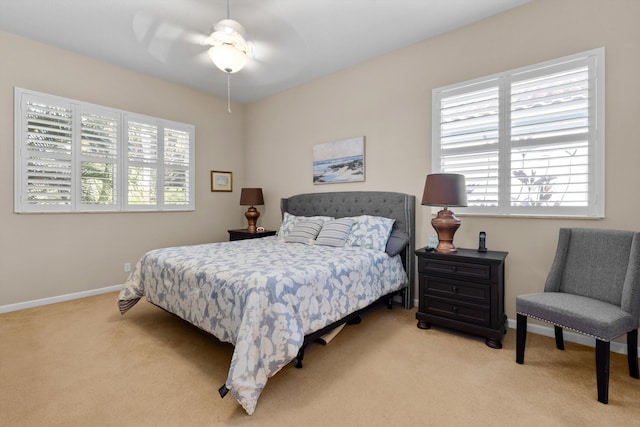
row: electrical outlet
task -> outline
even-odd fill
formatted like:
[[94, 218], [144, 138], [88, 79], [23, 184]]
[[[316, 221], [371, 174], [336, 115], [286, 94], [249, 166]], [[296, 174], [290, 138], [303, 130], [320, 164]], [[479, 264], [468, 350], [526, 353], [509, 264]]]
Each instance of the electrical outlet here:
[[125, 263], [124, 266], [124, 272], [130, 272], [131, 270], [131, 264], [129, 263]]

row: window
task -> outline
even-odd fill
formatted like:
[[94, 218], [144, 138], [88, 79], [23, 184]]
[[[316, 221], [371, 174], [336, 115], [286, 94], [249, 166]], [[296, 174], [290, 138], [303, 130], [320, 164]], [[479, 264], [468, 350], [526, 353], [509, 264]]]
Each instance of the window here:
[[193, 210], [195, 206], [193, 192], [194, 160], [194, 126], [138, 115], [54, 96], [16, 88], [15, 97], [15, 212], [55, 212], [132, 211], [150, 210], [157, 211]]
[[558, 215], [604, 217], [604, 47], [568, 57], [434, 90], [433, 95], [433, 172], [464, 174], [467, 185], [468, 207], [455, 209], [457, 213], [554, 216]]

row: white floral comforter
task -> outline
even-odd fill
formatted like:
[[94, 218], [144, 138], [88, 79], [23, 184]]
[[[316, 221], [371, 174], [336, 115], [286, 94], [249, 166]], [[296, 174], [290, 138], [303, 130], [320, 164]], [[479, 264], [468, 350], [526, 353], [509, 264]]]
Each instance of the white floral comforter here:
[[385, 252], [355, 247], [334, 248], [326, 246], [279, 242], [275, 236], [257, 239], [160, 249], [148, 252], [138, 263], [120, 293], [118, 303], [123, 314], [142, 297], [212, 334], [222, 341], [233, 343], [235, 347], [225, 385], [249, 414], [254, 412], [258, 398], [268, 379], [296, 357], [306, 335], [316, 331], [375, 301], [382, 296], [407, 286], [408, 280], [399, 256], [389, 257]]

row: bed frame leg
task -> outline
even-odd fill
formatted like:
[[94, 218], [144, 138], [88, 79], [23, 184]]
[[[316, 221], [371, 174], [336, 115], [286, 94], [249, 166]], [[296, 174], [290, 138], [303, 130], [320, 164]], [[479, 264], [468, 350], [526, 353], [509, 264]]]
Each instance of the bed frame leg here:
[[294, 366], [296, 369], [300, 369], [303, 367], [302, 362], [302, 361], [304, 357], [304, 353], [306, 345], [303, 345], [299, 350], [295, 360], [294, 361]]
[[218, 390], [220, 397], [223, 398], [226, 396], [229, 390], [226, 386], [226, 384], [223, 384]]

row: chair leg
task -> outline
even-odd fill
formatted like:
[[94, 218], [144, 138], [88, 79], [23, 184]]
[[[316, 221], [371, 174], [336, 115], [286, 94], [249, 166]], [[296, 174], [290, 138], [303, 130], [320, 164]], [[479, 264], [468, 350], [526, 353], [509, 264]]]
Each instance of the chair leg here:
[[521, 314], [517, 314], [517, 326], [516, 331], [517, 335], [516, 340], [516, 363], [523, 364], [524, 360], [524, 356], [526, 340], [527, 326], [527, 317]]
[[637, 379], [640, 378], [638, 366], [638, 354], [637, 350], [638, 340], [638, 330], [636, 329], [627, 333], [627, 341], [628, 361], [630, 376]]
[[560, 326], [554, 325], [555, 338], [556, 344], [557, 349], [562, 350], [564, 350], [563, 329]]
[[607, 405], [608, 401], [609, 375], [610, 357], [610, 342], [600, 340], [596, 340], [596, 359], [597, 381], [598, 401]]

